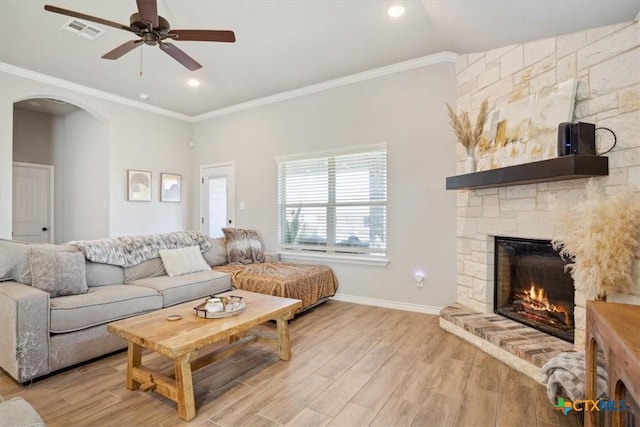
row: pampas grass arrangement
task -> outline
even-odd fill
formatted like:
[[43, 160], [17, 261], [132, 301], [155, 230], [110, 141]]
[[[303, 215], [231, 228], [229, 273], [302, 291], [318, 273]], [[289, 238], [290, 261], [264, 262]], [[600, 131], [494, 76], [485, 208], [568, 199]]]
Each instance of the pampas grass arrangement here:
[[564, 257], [572, 261], [567, 266], [574, 280], [576, 289], [586, 290], [589, 298], [606, 300], [606, 296], [615, 293], [633, 293], [634, 287], [632, 271], [635, 254], [640, 243], [640, 196], [629, 189], [608, 196], [591, 178], [586, 185], [586, 192], [584, 197], [577, 205], [569, 206], [560, 203], [557, 199], [551, 202], [555, 236], [552, 242], [553, 247]]
[[446, 104], [447, 110], [450, 120], [451, 125], [458, 140], [463, 146], [469, 156], [472, 156], [474, 148], [479, 144], [487, 117], [488, 105], [488, 98], [485, 98], [481, 105], [476, 121], [475, 126], [472, 125], [469, 115], [469, 112], [463, 110], [459, 117], [454, 111], [449, 104]]

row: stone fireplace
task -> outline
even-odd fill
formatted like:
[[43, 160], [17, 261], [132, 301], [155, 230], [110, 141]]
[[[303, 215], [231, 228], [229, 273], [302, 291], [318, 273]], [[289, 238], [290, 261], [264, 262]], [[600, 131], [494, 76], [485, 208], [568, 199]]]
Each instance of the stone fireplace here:
[[[578, 80], [574, 120], [592, 123], [615, 130], [619, 144], [607, 156], [609, 160], [609, 176], [596, 178], [597, 183], [607, 191], [630, 185], [640, 185], [640, 74], [627, 71], [640, 68], [640, 23], [632, 22], [583, 31], [482, 52], [460, 55], [456, 63], [457, 79], [457, 109], [468, 111], [475, 118], [483, 98], [489, 97], [490, 108], [497, 108], [537, 92], [542, 88], [573, 78]], [[568, 203], [578, 202], [584, 194], [586, 179], [572, 179], [567, 181], [545, 182], [523, 185], [510, 185], [474, 190], [457, 190], [457, 261], [456, 304], [440, 317], [443, 327], [469, 341], [508, 364], [537, 379], [543, 363], [558, 352], [573, 349], [580, 351], [585, 349], [586, 292], [574, 291], [574, 344], [494, 313], [496, 262], [495, 236], [513, 236], [519, 238], [550, 241], [554, 236], [551, 215], [548, 208], [549, 197], [556, 197]], [[608, 296], [608, 301], [640, 304], [640, 298], [632, 295]], [[465, 172], [466, 151], [458, 143], [457, 175]], [[640, 292], [640, 252], [636, 257], [633, 278]], [[600, 152], [610, 144], [597, 132], [595, 141]]]
[[562, 259], [557, 251], [553, 249], [549, 241], [503, 237], [495, 237], [495, 251], [494, 308], [495, 313], [524, 324], [572, 343], [574, 339], [574, 284], [570, 274], [565, 271], [566, 261]]

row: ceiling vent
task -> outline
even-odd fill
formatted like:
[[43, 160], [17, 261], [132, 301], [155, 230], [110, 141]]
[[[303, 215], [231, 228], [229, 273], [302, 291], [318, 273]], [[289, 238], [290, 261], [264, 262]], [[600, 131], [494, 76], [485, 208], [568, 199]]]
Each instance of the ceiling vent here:
[[105, 31], [97, 27], [83, 21], [74, 18], [70, 18], [61, 28], [74, 33], [82, 37], [90, 40], [94, 40], [101, 36]]

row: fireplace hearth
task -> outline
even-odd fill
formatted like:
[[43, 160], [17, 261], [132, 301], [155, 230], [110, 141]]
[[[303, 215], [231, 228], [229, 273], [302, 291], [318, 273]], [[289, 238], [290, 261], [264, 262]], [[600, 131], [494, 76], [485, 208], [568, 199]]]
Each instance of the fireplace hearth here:
[[503, 237], [495, 237], [494, 313], [498, 314], [570, 342], [574, 342], [574, 296], [575, 292], [573, 280], [565, 270], [566, 261], [561, 258], [557, 251], [553, 249], [549, 241]]

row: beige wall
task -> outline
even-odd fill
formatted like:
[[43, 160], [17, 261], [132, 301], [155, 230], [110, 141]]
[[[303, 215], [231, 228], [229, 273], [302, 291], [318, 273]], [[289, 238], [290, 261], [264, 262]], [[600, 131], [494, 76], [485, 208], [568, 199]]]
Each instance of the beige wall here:
[[[189, 143], [191, 132], [191, 123], [131, 107], [57, 86], [0, 71], [0, 237], [11, 238], [11, 166], [13, 158], [13, 102], [31, 98], [49, 98], [60, 99], [75, 105], [87, 111], [103, 125], [105, 134], [97, 136], [103, 139], [108, 146], [107, 154], [103, 158], [90, 160], [105, 165], [108, 172], [108, 235], [113, 236], [165, 232], [191, 228], [190, 215], [192, 202], [189, 187], [192, 181]], [[152, 172], [152, 202], [127, 202], [126, 197], [126, 169], [140, 169]], [[161, 171], [183, 174], [183, 203], [159, 203], [159, 179]], [[103, 206], [104, 194], [99, 194], [88, 203], [92, 206]], [[87, 212], [87, 221], [93, 213]]]
[[[445, 176], [453, 174], [455, 161], [455, 142], [448, 127], [444, 104], [454, 102], [455, 77], [453, 64], [442, 63], [349, 85], [200, 122], [193, 124], [193, 136], [196, 146], [193, 152], [192, 169], [196, 174], [201, 165], [234, 161], [236, 177], [236, 226], [258, 229], [269, 251], [277, 251], [277, 212], [276, 157], [356, 146], [386, 143], [388, 148], [388, 258], [392, 261], [385, 267], [329, 263], [336, 271], [340, 284], [339, 293], [344, 295], [388, 301], [423, 307], [441, 307], [453, 301], [455, 292], [455, 193], [445, 191]], [[413, 275], [416, 270], [425, 270], [427, 278], [423, 288], [417, 288]], [[200, 208], [195, 204], [193, 221], [199, 220]], [[240, 202], [245, 202], [246, 210], [237, 209]], [[199, 177], [193, 176], [194, 185]], [[199, 200], [195, 192], [192, 199]]]
[[13, 143], [13, 161], [32, 163], [51, 165], [53, 164], [53, 150], [51, 138], [52, 130], [52, 115], [19, 109], [14, 110], [13, 125], [14, 130]]
[[[640, 23], [636, 22], [599, 28], [492, 50], [459, 56], [456, 66], [457, 76], [457, 104], [459, 109], [472, 111], [474, 117], [482, 100], [488, 96], [492, 106], [497, 107], [537, 92], [540, 88], [558, 83], [570, 78], [576, 78], [578, 82], [574, 120], [594, 123], [614, 130], [618, 138], [618, 146], [609, 155], [609, 176], [596, 178], [596, 182], [610, 191], [630, 185], [640, 186]], [[493, 236], [497, 235], [549, 239], [553, 236], [550, 214], [547, 208], [548, 197], [552, 195], [566, 201], [578, 201], [584, 194], [585, 179], [469, 191], [458, 191], [457, 196], [457, 249], [457, 301], [482, 312], [491, 312], [493, 299]], [[584, 292], [577, 292], [575, 317], [576, 325], [576, 347], [582, 347], [584, 341], [585, 307], [587, 296]], [[466, 154], [458, 144], [458, 172], [463, 173]], [[640, 304], [640, 298], [627, 295], [619, 295], [608, 298]], [[635, 280], [640, 294], [640, 251], [635, 262]]]

